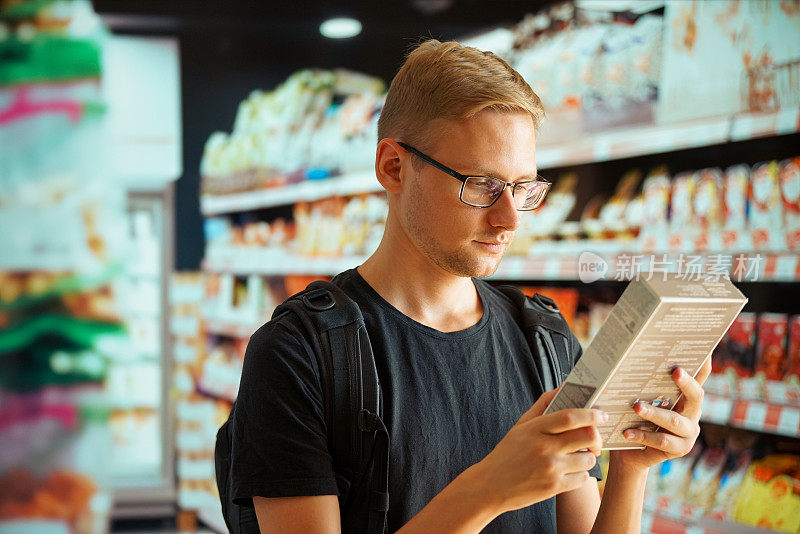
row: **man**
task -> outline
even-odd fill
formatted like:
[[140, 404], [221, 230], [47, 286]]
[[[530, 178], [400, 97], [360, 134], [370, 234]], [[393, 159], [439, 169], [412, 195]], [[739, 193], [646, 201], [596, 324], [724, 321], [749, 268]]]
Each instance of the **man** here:
[[[596, 458], [602, 446], [596, 426], [607, 417], [598, 410], [576, 409], [541, 415], [555, 392], [538, 392], [531, 352], [517, 323], [518, 310], [500, 293], [479, 278], [494, 273], [526, 210], [537, 207], [548, 187], [538, 176], [535, 155], [536, 130], [544, 114], [538, 97], [516, 71], [494, 55], [458, 45], [430, 40], [415, 48], [391, 84], [380, 120], [375, 171], [388, 196], [389, 212], [382, 243], [365, 263], [333, 279], [360, 305], [373, 348], [384, 400], [384, 418], [391, 440], [389, 531], [406, 533], [461, 532], [640, 532], [643, 496], [648, 467], [689, 452], [697, 437], [705, 367], [696, 380], [677, 369], [674, 378], [685, 395], [676, 412], [638, 405], [638, 413], [667, 431], [656, 433], [630, 431], [630, 441], [648, 446], [644, 449], [613, 452], [602, 503], [598, 492]], [[242, 503], [253, 501], [262, 533], [329, 533], [358, 530], [357, 526], [341, 523], [337, 493], [348, 489], [339, 485], [328, 453], [320, 383], [311, 349], [297, 328], [268, 323], [253, 335], [247, 350], [233, 428], [233, 497]]]

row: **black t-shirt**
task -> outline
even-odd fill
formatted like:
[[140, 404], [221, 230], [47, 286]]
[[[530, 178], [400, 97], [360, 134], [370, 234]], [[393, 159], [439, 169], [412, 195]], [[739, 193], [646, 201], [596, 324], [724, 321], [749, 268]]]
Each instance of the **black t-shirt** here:
[[[389, 494], [388, 529], [392, 533], [405, 524], [464, 470], [483, 459], [541, 395], [530, 349], [517, 322], [518, 309], [500, 292], [481, 279], [473, 279], [485, 311], [477, 324], [458, 332], [441, 332], [410, 319], [382, 298], [353, 268], [333, 279], [361, 308], [375, 357], [384, 403], [383, 419], [390, 434]], [[315, 357], [300, 328], [290, 322], [265, 324], [252, 336], [248, 344], [233, 421], [232, 469], [233, 497], [238, 504], [252, 504], [252, 496], [273, 497], [337, 494], [337, 481], [327, 443], [322, 391]], [[494, 519], [482, 532], [556, 532], [555, 497], [519, 510], [507, 512]], [[361, 531], [359, 527], [343, 523], [343, 531]], [[590, 474], [601, 477], [596, 466]]]

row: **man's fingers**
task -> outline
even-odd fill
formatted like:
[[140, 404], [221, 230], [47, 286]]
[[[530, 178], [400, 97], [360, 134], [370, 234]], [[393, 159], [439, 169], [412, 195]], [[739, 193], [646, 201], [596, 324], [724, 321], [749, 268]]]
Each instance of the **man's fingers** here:
[[698, 425], [691, 419], [677, 412], [655, 407], [645, 403], [640, 402], [635, 405], [634, 409], [639, 416], [678, 436], [694, 438], [699, 431]]
[[602, 450], [602, 439], [598, 430], [595, 426], [587, 426], [567, 431], [560, 434], [555, 438], [559, 441], [560, 451], [566, 453], [574, 453], [586, 449], [596, 456]]
[[546, 415], [541, 418], [541, 431], [548, 434], [558, 434], [566, 431], [589, 426], [598, 426], [608, 421], [608, 415], [600, 410], [594, 409], [565, 409]]
[[581, 473], [589, 470], [595, 466], [597, 462], [597, 458], [592, 452], [575, 452], [565, 455], [564, 472], [567, 474]]
[[518, 423], [522, 423], [528, 420], [541, 415], [545, 410], [557, 393], [559, 388], [548, 391], [542, 394], [528, 411], [521, 416]]
[[704, 392], [701, 385], [683, 369], [679, 367], [672, 372], [673, 379], [683, 393], [683, 405], [681, 411], [684, 415], [692, 419], [699, 419], [701, 411]]
[[694, 379], [702, 386], [709, 376], [711, 372], [712, 368], [711, 357], [708, 357], [698, 371]]
[[630, 441], [663, 451], [673, 457], [683, 456], [689, 452], [694, 442], [694, 439], [683, 438], [669, 434], [665, 432], [650, 432], [637, 429], [628, 429], [623, 432], [623, 436]]

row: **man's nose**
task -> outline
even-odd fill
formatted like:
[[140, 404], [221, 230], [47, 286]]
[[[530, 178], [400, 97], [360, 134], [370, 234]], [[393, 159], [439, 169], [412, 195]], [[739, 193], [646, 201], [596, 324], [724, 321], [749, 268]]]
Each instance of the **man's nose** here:
[[494, 226], [502, 227], [510, 231], [514, 231], [520, 226], [521, 220], [521, 212], [517, 208], [512, 192], [512, 188], [507, 186], [501, 194], [500, 198], [490, 207], [490, 217], [489, 222]]

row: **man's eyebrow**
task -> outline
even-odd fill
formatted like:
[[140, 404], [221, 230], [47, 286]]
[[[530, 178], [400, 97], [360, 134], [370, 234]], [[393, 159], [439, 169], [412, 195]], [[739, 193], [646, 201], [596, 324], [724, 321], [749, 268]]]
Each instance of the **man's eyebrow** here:
[[[476, 165], [469, 167], [476, 175], [489, 176], [494, 177], [500, 179], [504, 179], [500, 173], [495, 172], [488, 168], [484, 167], [480, 165]], [[536, 180], [538, 176], [538, 168], [535, 174], [527, 174], [518, 178], [513, 182], [529, 181]], [[473, 175], [473, 173], [471, 172], [466, 175]]]

